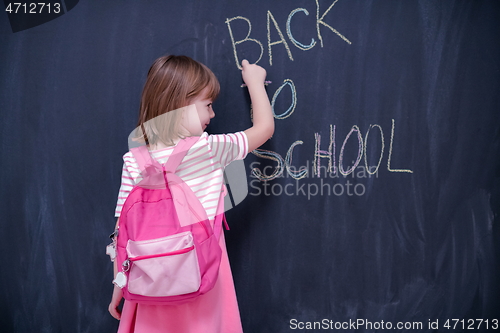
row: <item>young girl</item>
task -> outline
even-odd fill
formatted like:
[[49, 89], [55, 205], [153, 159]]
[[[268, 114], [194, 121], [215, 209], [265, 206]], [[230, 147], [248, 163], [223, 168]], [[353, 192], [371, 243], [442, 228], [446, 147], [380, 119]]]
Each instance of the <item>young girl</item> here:
[[[269, 100], [264, 85], [266, 71], [261, 67], [243, 60], [242, 65], [242, 76], [250, 95], [253, 111], [253, 126], [245, 131], [223, 135], [208, 135], [204, 130], [215, 116], [212, 105], [220, 90], [219, 83], [213, 73], [205, 66], [185, 56], [165, 56], [156, 60], [150, 68], [142, 95], [138, 127], [145, 130], [144, 138], [153, 157], [160, 163], [165, 163], [178, 142], [189, 136], [199, 136], [198, 140], [188, 152], [176, 172], [181, 179], [190, 186], [206, 210], [209, 220], [214, 218], [221, 186], [223, 182], [222, 169], [232, 161], [245, 158], [247, 153], [257, 148], [270, 138], [274, 131], [274, 121]], [[178, 305], [146, 305], [125, 301], [121, 313], [118, 307], [122, 299], [122, 290], [115, 285], [109, 311], [113, 317], [120, 320], [119, 333], [129, 332], [150, 333], [160, 332], [187, 333], [232, 333], [243, 332], [223, 233], [219, 241], [223, 254], [219, 270], [219, 277], [213, 289], [191, 302]], [[142, 179], [138, 165], [129, 151], [124, 157], [124, 163], [121, 186], [115, 215], [119, 218], [124, 201], [134, 185]], [[145, 126], [153, 120], [156, 126]], [[115, 261], [114, 273], [116, 278], [117, 270]], [[185, 110], [180, 112], [171, 110]]]

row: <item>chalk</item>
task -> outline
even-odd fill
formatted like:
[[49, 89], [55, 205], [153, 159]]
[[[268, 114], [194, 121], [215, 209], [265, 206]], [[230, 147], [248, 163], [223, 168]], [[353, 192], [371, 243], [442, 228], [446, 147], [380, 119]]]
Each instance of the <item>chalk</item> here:
[[[265, 80], [264, 85], [268, 86], [267, 85], [273, 82], [271, 81], [266, 81]], [[248, 85], [245, 84], [243, 84], [239, 87], [245, 87]]]

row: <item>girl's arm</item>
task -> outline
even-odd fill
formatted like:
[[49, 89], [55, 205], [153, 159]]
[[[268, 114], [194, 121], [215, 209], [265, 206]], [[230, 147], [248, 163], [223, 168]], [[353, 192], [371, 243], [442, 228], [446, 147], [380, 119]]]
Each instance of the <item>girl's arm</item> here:
[[248, 88], [252, 104], [253, 114], [253, 126], [250, 128], [244, 131], [248, 139], [249, 152], [255, 150], [268, 140], [274, 134], [274, 118], [269, 100], [264, 84], [266, 76], [266, 70], [263, 68], [255, 64], [251, 64], [246, 60], [242, 60], [242, 76], [244, 81]]
[[[114, 284], [113, 294], [112, 295], [112, 299], [109, 305], [108, 310], [113, 317], [118, 320], [120, 320], [121, 314], [121, 312], [118, 307], [121, 301], [122, 297], [122, 290]], [[118, 274], [117, 264], [117, 260], [116, 257], [113, 263], [114, 278], [116, 278], [117, 272]], [[116, 226], [118, 226], [118, 219], [117, 222]]]

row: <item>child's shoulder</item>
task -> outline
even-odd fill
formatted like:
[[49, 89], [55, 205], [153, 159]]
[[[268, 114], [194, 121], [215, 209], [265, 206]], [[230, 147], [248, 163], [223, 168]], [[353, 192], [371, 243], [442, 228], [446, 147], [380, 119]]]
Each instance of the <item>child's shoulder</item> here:
[[248, 141], [246, 136], [244, 132], [240, 132], [224, 134], [208, 134], [207, 132], [203, 132], [197, 141], [192, 147], [189, 151], [197, 151], [204, 150], [204, 148], [213, 153], [221, 148], [225, 150], [238, 147], [242, 150], [246, 150], [246, 147], [248, 147]]
[[228, 165], [231, 161], [236, 160], [241, 160], [245, 158], [248, 153], [248, 140], [246, 134], [243, 132], [236, 132], [236, 133], [213, 135], [209, 135], [207, 139], [209, 145], [217, 159], [224, 166]]
[[230, 143], [240, 146], [247, 147], [248, 145], [248, 140], [246, 134], [242, 131], [238, 132], [225, 134], [207, 135], [207, 140], [209, 144]]
[[[190, 152], [196, 151], [200, 152], [200, 148], [206, 147], [210, 151], [214, 150], [217, 151], [221, 148], [225, 150], [229, 149], [229, 146], [236, 148], [237, 147], [242, 151], [246, 152], [248, 145], [248, 140], [244, 132], [240, 132], [224, 134], [208, 134], [207, 132], [203, 132], [195, 144], [190, 148]], [[160, 161], [164, 160], [169, 157], [175, 148], [175, 146], [167, 146], [156, 149], [150, 150], [150, 152], [154, 158]], [[129, 149], [122, 157], [127, 168], [137, 168], [137, 163], [133, 154]]]
[[[154, 149], [149, 149], [150, 154], [157, 159], [161, 159], [166, 158], [171, 155], [177, 145], [177, 144], [173, 146], [169, 146], [159, 145], [153, 148]], [[209, 137], [208, 133], [204, 132], [190, 149], [190, 151], [197, 149], [201, 147], [209, 145]], [[123, 159], [126, 165], [130, 165], [134, 166], [136, 162], [134, 155], [130, 149], [123, 155]]]

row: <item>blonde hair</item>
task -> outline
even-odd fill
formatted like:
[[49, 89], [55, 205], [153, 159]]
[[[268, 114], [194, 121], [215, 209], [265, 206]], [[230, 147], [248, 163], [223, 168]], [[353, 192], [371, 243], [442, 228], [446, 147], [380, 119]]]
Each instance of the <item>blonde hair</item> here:
[[189, 133], [183, 133], [181, 128], [182, 114], [182, 108], [189, 105], [191, 100], [199, 96], [202, 91], [207, 87], [207, 96], [202, 96], [215, 101], [220, 91], [220, 84], [211, 70], [204, 65], [186, 56], [167, 55], [156, 59], [149, 70], [142, 94], [136, 134], [136, 139], [151, 145], [160, 142], [168, 146], [174, 145], [177, 140], [185, 137]]

